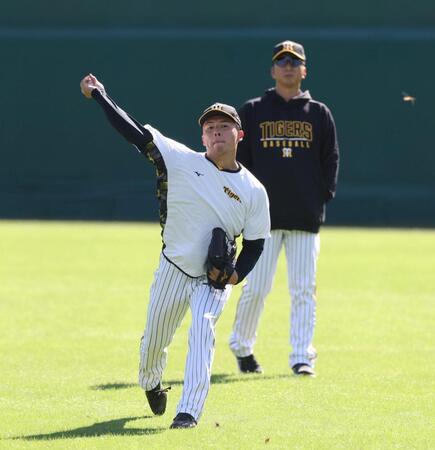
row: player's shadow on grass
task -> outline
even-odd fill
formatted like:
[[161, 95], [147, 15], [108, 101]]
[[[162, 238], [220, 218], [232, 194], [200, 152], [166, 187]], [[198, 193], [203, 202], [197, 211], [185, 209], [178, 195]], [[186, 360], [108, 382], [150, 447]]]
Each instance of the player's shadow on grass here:
[[91, 386], [90, 389], [95, 390], [115, 390], [133, 388], [139, 387], [137, 383], [105, 383], [107, 384], [102, 384]]
[[[211, 377], [211, 384], [222, 384], [251, 381], [261, 381], [273, 379], [292, 378], [293, 374], [262, 375], [256, 374], [230, 374], [222, 373], [220, 374], [213, 374]], [[95, 390], [113, 390], [133, 388], [137, 388], [140, 386], [135, 383], [107, 383], [105, 384], [91, 386], [90, 389]], [[164, 386], [174, 386], [183, 384], [183, 380], [164, 380]]]
[[149, 418], [152, 416], [141, 416], [139, 417], [129, 417], [96, 423], [90, 426], [83, 427], [62, 431], [45, 434], [40, 434], [14, 437], [13, 440], [42, 440], [65, 439], [71, 439], [89, 437], [98, 437], [107, 435], [126, 436], [151, 435], [163, 432], [167, 428], [124, 428], [127, 423], [139, 419]]

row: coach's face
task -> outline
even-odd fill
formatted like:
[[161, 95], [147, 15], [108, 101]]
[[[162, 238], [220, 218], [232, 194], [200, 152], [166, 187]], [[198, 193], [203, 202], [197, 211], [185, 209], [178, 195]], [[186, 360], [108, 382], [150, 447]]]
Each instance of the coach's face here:
[[235, 154], [238, 142], [243, 138], [243, 131], [239, 129], [235, 122], [225, 116], [219, 115], [208, 117], [208, 119], [204, 122], [202, 129], [202, 141], [207, 150], [207, 155], [212, 158], [215, 157], [220, 157], [226, 154]]
[[305, 65], [299, 59], [284, 56], [275, 62], [272, 66], [271, 71], [271, 75], [277, 84], [288, 88], [297, 87], [301, 85], [302, 81], [306, 78], [307, 74], [307, 69]]

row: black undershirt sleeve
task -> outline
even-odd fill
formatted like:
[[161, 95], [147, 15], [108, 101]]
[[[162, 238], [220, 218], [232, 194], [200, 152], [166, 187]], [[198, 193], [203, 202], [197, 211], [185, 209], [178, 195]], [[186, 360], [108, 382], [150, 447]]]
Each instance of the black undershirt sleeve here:
[[105, 92], [101, 92], [98, 88], [94, 88], [91, 94], [93, 98], [101, 107], [105, 113], [107, 118], [110, 123], [128, 142], [132, 144], [155, 166], [157, 181], [157, 197], [159, 201], [159, 208], [160, 226], [164, 229], [167, 217], [168, 174], [164, 159], [158, 148], [153, 141], [153, 137], [150, 131], [118, 106]]
[[258, 260], [263, 250], [264, 244], [265, 239], [251, 240], [247, 240], [243, 239], [242, 244], [242, 249], [238, 257], [235, 267], [238, 276], [238, 280], [237, 284], [240, 283], [253, 268]]
[[98, 89], [94, 89], [91, 94], [93, 98], [103, 109], [110, 123], [127, 141], [136, 146], [140, 152], [146, 155], [148, 153], [146, 145], [153, 140], [152, 134], [137, 121], [118, 106], [107, 94], [103, 93]]

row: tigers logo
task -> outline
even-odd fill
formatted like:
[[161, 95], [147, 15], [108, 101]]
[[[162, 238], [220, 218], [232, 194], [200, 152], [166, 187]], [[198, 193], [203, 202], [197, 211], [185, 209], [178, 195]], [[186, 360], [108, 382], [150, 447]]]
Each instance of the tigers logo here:
[[288, 52], [293, 52], [293, 44], [287, 43], [285, 43], [283, 47], [283, 50], [290, 51]]
[[[269, 121], [261, 122], [259, 125], [261, 132], [261, 140], [263, 148], [304, 148], [309, 149], [313, 140], [313, 127], [310, 122], [302, 121], [288, 121], [281, 120], [277, 121]], [[284, 154], [283, 157], [289, 157], [289, 154]]]
[[242, 203], [240, 197], [229, 189], [228, 187], [224, 186], [223, 189], [226, 194], [232, 199], [236, 200], [237, 201], [240, 203]]

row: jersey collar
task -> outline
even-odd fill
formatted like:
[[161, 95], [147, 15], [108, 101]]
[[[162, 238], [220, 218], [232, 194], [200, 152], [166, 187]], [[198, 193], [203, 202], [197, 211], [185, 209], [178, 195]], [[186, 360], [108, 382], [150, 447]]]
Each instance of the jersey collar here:
[[236, 163], [238, 166], [238, 168], [233, 170], [229, 169], [225, 169], [221, 168], [213, 161], [208, 157], [206, 153], [204, 153], [205, 158], [216, 167], [219, 171], [231, 173], [238, 173], [241, 169], [242, 168], [239, 162], [237, 160]]

